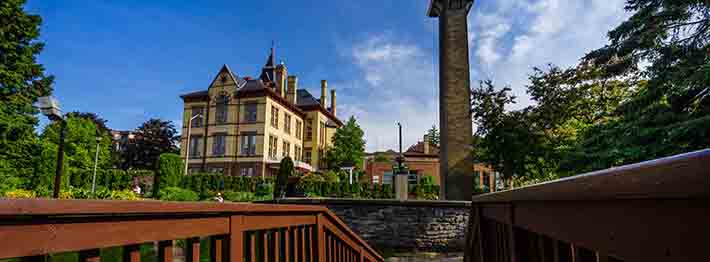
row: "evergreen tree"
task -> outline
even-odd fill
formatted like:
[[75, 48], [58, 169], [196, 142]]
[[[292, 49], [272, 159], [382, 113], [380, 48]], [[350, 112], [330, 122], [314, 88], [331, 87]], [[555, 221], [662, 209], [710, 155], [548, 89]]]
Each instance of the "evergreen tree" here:
[[27, 14], [23, 9], [24, 0], [5, 0], [0, 3], [0, 168], [16, 168], [31, 167], [39, 154], [40, 147], [34, 127], [38, 124], [37, 111], [33, 106], [38, 97], [49, 95], [52, 90], [53, 77], [45, 74], [43, 66], [36, 62], [36, 58], [43, 49], [44, 44], [38, 41], [40, 30], [41, 18], [37, 15]]
[[364, 132], [357, 123], [355, 118], [351, 116], [345, 125], [336, 131], [332, 139], [333, 147], [328, 150], [326, 158], [328, 163], [328, 167], [333, 168], [339, 167], [344, 163], [349, 163], [353, 164], [357, 167], [362, 167], [363, 160], [365, 152], [365, 147]]
[[440, 133], [435, 124], [434, 126], [433, 124], [432, 128], [427, 131], [426, 135], [429, 137], [430, 141], [431, 144], [436, 146], [439, 147], [440, 145]]
[[282, 159], [279, 166], [278, 174], [274, 191], [274, 198], [278, 198], [285, 197], [288, 182], [288, 178], [294, 174], [294, 164], [290, 157], [287, 156]]

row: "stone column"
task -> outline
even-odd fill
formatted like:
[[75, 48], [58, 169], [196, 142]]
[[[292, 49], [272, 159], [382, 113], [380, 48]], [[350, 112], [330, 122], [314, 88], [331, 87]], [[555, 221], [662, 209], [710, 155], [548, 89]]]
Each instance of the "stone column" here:
[[473, 165], [471, 157], [472, 122], [470, 108], [470, 83], [467, 16], [474, 0], [432, 0], [429, 7], [428, 17], [439, 17], [439, 42], [440, 48], [439, 55], [440, 73], [439, 71], [441, 147], [440, 153], [441, 199], [452, 200], [470, 200], [472, 196], [473, 178]]

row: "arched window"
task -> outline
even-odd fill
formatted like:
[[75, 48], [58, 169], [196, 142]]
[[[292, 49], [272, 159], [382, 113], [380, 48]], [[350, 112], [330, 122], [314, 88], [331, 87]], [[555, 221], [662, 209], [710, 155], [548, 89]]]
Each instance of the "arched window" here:
[[228, 119], [228, 109], [229, 97], [225, 95], [221, 95], [217, 98], [216, 105], [216, 120], [217, 124], [226, 123]]

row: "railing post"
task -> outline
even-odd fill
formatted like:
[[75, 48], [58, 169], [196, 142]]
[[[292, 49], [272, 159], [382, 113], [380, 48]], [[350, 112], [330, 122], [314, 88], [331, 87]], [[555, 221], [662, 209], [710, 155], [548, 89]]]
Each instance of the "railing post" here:
[[210, 262], [225, 262], [230, 259], [229, 252], [229, 239], [225, 236], [213, 236], [209, 238], [211, 243], [210, 254]]
[[[244, 236], [243, 216], [239, 215], [235, 215], [230, 217], [230, 262], [240, 262], [244, 261], [244, 254], [243, 250], [244, 244], [243, 240]], [[199, 253], [196, 261], [192, 262], [199, 262]], [[199, 243], [198, 245], [198, 251], [199, 249]]]
[[280, 244], [280, 229], [276, 229], [274, 232], [274, 256], [274, 262], [281, 262], [282, 258], [281, 260], [280, 251], [281, 251]]
[[100, 249], [89, 249], [91, 250], [87, 250], [81, 251], [79, 253], [79, 262], [100, 262]]
[[359, 249], [359, 257], [358, 261], [360, 262], [364, 262], [364, 250], [362, 246], [360, 246]]
[[200, 262], [200, 238], [198, 237], [192, 237], [194, 238], [189, 238], [186, 240], [185, 253], [185, 261], [188, 262]]
[[38, 256], [33, 256], [21, 257], [20, 260], [22, 262], [45, 262], [46, 260], [46, 256], [44, 255], [36, 255]]
[[508, 225], [509, 231], [509, 243], [510, 243], [509, 247], [511, 262], [518, 262], [517, 254], [516, 249], [514, 227], [515, 222], [514, 215], [514, 204], [510, 202], [509, 206], [509, 210], [510, 224]]
[[173, 262], [173, 251], [172, 240], [167, 240], [165, 241], [159, 241], [158, 244], [158, 262]]
[[283, 261], [286, 262], [292, 262], [293, 260], [292, 256], [291, 255], [291, 250], [292, 252], [293, 248], [291, 248], [290, 233], [290, 229], [291, 228], [287, 227], [284, 232], [284, 238], [285, 242], [284, 251], [285, 255]]
[[123, 247], [123, 262], [140, 262], [141, 259], [140, 254], [140, 247], [139, 243], [134, 245], [128, 245]]
[[325, 244], [326, 238], [325, 231], [324, 218], [323, 214], [318, 214], [316, 217], [316, 223], [317, 245], [317, 261], [320, 262], [326, 262], [325, 257]]
[[301, 260], [302, 262], [306, 262], [306, 247], [307, 245], [305, 239], [305, 227], [301, 226], [303, 227], [299, 227], [299, 240], [301, 243], [301, 249], [302, 249], [300, 254], [301, 256]]

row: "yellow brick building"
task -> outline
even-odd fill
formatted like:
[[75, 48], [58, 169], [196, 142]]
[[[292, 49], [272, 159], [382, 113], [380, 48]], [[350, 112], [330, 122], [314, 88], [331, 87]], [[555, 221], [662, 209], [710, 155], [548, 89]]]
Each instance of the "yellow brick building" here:
[[184, 135], [181, 144], [183, 160], [189, 155], [189, 172], [201, 171], [220, 172], [230, 175], [253, 176], [269, 176], [274, 175], [283, 156], [290, 156], [294, 161], [296, 168], [306, 171], [316, 171], [324, 167], [323, 157], [331, 142], [332, 135], [343, 124], [336, 116], [336, 92], [331, 90], [331, 107], [326, 107], [327, 81], [321, 80], [321, 97], [317, 99], [304, 89], [298, 89], [298, 78], [288, 74], [284, 63], [276, 65], [273, 48], [259, 78], [240, 77], [232, 72], [227, 65], [223, 66], [207, 89], [182, 95], [184, 106], [182, 134], [188, 134], [188, 121], [195, 116], [190, 125], [190, 136]]

